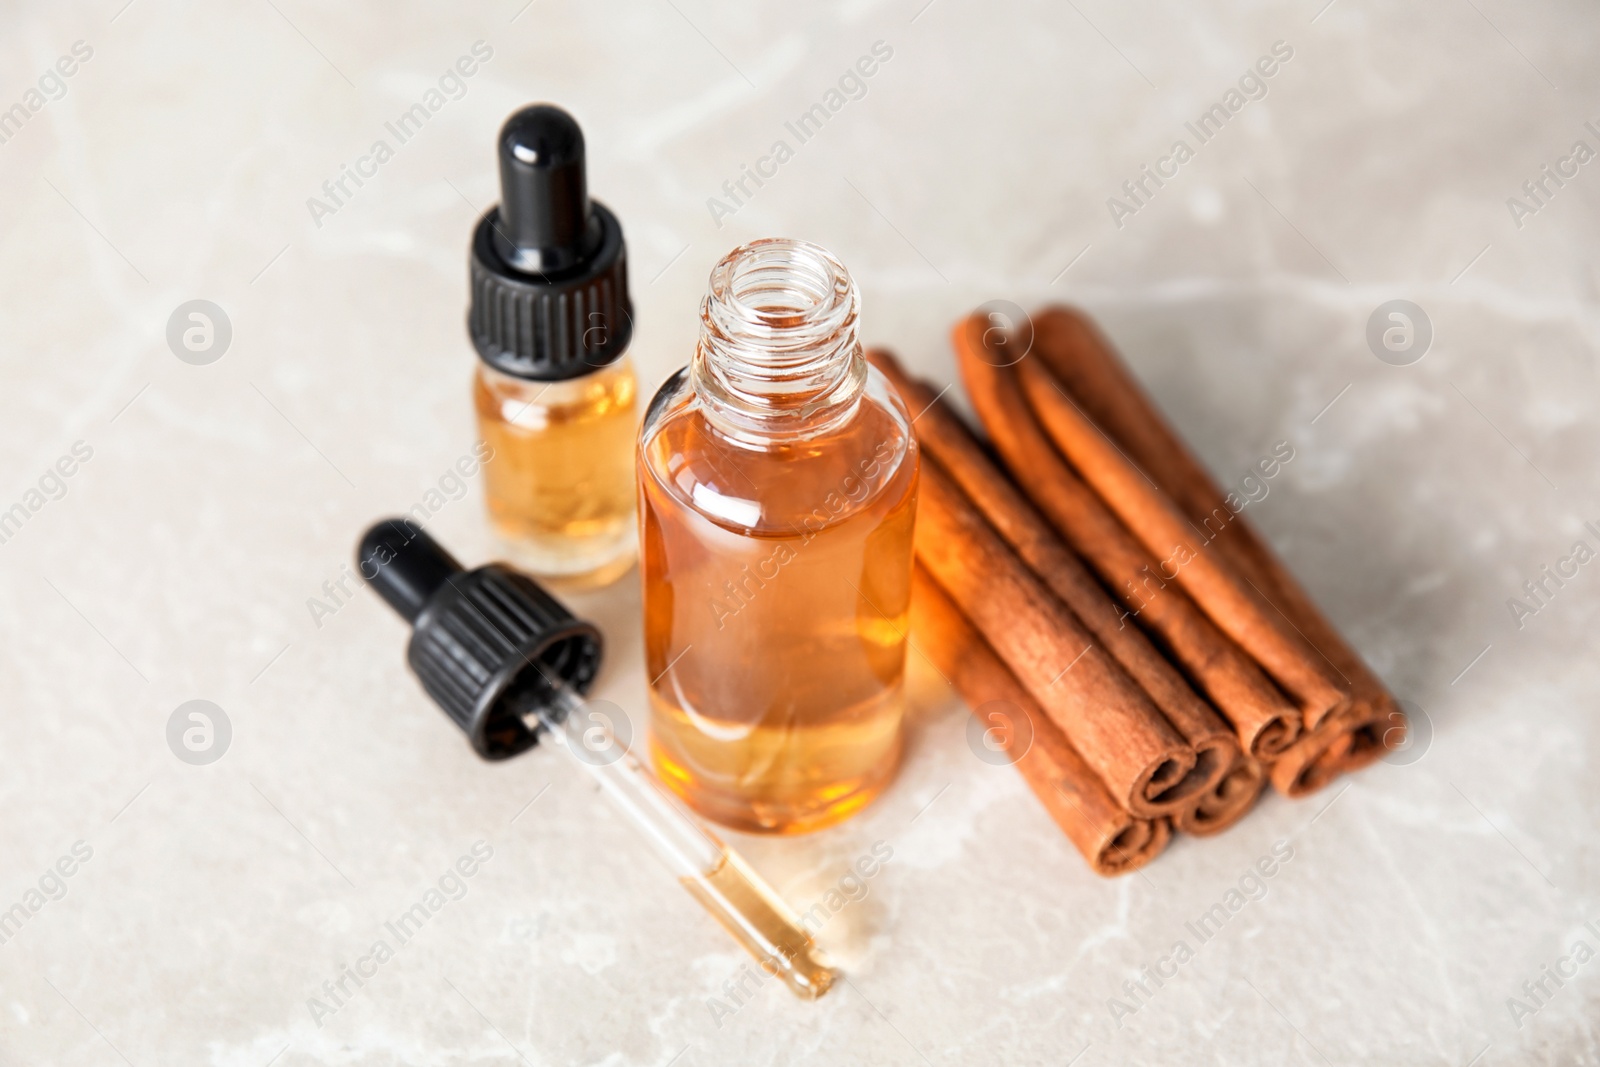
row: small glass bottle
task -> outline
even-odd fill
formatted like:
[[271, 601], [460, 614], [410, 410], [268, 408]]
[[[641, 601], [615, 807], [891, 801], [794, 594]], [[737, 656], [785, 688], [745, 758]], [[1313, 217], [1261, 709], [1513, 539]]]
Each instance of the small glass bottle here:
[[498, 149], [502, 202], [479, 221], [472, 241], [469, 331], [481, 358], [473, 389], [480, 436], [485, 444], [484, 491], [491, 522], [513, 560], [531, 572], [566, 586], [605, 584], [629, 570], [636, 553], [633, 447], [637, 415], [635, 375], [625, 353], [633, 332], [623, 233], [614, 214], [587, 196], [584, 137], [572, 117], [551, 105], [534, 105], [511, 115], [500, 131]]
[[918, 455], [909, 415], [882, 375], [865, 361], [858, 339], [858, 291], [841, 264], [823, 249], [804, 242], [772, 239], [737, 248], [713, 268], [694, 360], [658, 391], [641, 427], [638, 462], [646, 665], [651, 684], [651, 754], [661, 780], [705, 816], [740, 830], [802, 833], [841, 821], [868, 803], [890, 779], [899, 758]]

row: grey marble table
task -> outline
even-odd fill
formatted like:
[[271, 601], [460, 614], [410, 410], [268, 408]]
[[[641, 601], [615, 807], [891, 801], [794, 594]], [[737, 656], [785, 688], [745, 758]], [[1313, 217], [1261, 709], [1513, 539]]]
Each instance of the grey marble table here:
[[[718, 5], [702, 0], [316, 5], [300, 0], [8, 4], [0, 26], [0, 910], [21, 907], [0, 942], [0, 1063], [81, 1065], [526, 1064], [1509, 1064], [1600, 1063], [1600, 864], [1595, 777], [1600, 573], [1574, 545], [1600, 546], [1597, 404], [1600, 15], [1579, 0], [990, 4], [961, 0]], [[403, 627], [367, 590], [337, 588], [357, 534], [370, 519], [426, 501], [434, 530], [468, 560], [492, 554], [476, 486], [448, 477], [473, 442], [464, 323], [466, 234], [496, 193], [489, 145], [503, 116], [539, 98], [567, 105], [589, 133], [592, 187], [628, 228], [644, 388], [688, 360], [708, 267], [737, 243], [768, 234], [806, 237], [832, 248], [860, 280], [866, 335], [941, 383], [954, 375], [946, 329], [984, 300], [1072, 301], [1094, 312], [1218, 477], [1234, 481], [1280, 440], [1296, 455], [1249, 513], [1420, 723], [1418, 747], [1299, 804], [1273, 796], [1223, 838], [1181, 841], [1139, 875], [1094, 878], [1012, 771], [972, 758], [962, 703], [918, 663], [906, 765], [887, 795], [852, 822], [807, 838], [737, 842], [794, 904], [810, 908], [875, 844], [893, 855], [820, 932], [850, 981], [817, 1005], [748, 979], [745, 958], [647, 858], [583, 776], [546, 751], [493, 767], [475, 759], [402, 669]], [[637, 711], [645, 698], [633, 577], [576, 602], [612, 639], [601, 695]], [[344, 973], [474, 847], [473, 877], [357, 987]], [[168, 720], [187, 700], [213, 701], [231, 726], [219, 760], [194, 766], [168, 747]], [[174, 357], [167, 323], [191, 299], [215, 303], [231, 327], [220, 357], [202, 366]], [[1368, 319], [1393, 299], [1416, 304], [1432, 333], [1424, 353], [1369, 346]], [[1188, 926], [1276, 851], [1281, 861], [1223, 927], [1202, 940]], [[398, 138], [389, 126], [420, 102], [429, 116]]]

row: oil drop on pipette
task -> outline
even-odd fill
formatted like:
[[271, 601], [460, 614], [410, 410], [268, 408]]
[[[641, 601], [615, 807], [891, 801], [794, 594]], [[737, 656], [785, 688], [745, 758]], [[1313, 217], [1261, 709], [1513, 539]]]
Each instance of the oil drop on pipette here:
[[837, 974], [792, 911], [750, 866], [704, 827], [630, 755], [605, 702], [586, 702], [583, 696], [596, 677], [603, 649], [598, 629], [572, 614], [529, 578], [499, 563], [468, 571], [425, 532], [403, 518], [379, 522], [362, 536], [357, 566], [383, 599], [414, 627], [406, 658], [425, 690], [466, 734], [474, 749], [485, 759], [507, 759], [535, 745], [541, 733], [551, 737], [583, 766], [689, 892], [764, 968], [800, 996], [812, 1000], [828, 992]]

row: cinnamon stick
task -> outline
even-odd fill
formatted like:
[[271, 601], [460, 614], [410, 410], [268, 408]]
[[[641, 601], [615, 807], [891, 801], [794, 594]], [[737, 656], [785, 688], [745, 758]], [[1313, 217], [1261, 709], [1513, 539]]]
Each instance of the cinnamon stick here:
[[918, 650], [947, 678], [974, 711], [997, 704], [1024, 720], [1028, 728], [997, 731], [1016, 767], [1049, 814], [1098, 875], [1121, 875], [1145, 865], [1165, 848], [1172, 834], [1166, 818], [1136, 818], [1119, 805], [1089, 766], [924, 569], [919, 565], [914, 571], [912, 587], [912, 638]]
[[1222, 832], [1240, 820], [1253, 806], [1266, 785], [1267, 773], [1265, 766], [1246, 755], [1241, 756], [1214, 788], [1202, 797], [1196, 805], [1173, 816], [1176, 829], [1195, 836], [1209, 836]]
[[1286, 750], [1300, 731], [1300, 713], [1253, 662], [1178, 589], [1156, 576], [1156, 561], [1061, 458], [1038, 425], [1011, 372], [991, 363], [983, 335], [988, 323], [976, 315], [955, 327], [953, 339], [969, 396], [997, 451], [1030, 497], [1118, 599], [1234, 727], [1244, 749], [1257, 759], [1271, 759]]
[[1269, 775], [1274, 788], [1287, 797], [1299, 798], [1321, 789], [1336, 777], [1372, 763], [1386, 751], [1386, 735], [1392, 731], [1404, 731], [1404, 716], [1396, 709], [1389, 713], [1362, 701], [1344, 711], [1328, 717], [1317, 729], [1305, 735], [1271, 765]]
[[1186, 805], [1195, 791], [1185, 779], [1197, 758], [1191, 748], [1122, 669], [1008, 547], [954, 485], [933, 457], [922, 455], [915, 551], [921, 562], [1090, 765], [1115, 798], [1133, 814], [1150, 819]]
[[1350, 703], [1349, 689], [1332, 665], [1309, 644], [1220, 553], [1206, 551], [1178, 507], [1064, 394], [1050, 371], [1041, 360], [1023, 360], [1017, 367], [1018, 379], [1033, 411], [1061, 453], [1160, 563], [1161, 574], [1181, 586], [1218, 627], [1263, 667], [1269, 676], [1299, 705], [1304, 722], [1313, 729], [1326, 715]]
[[1311, 772], [1312, 779], [1359, 768], [1404, 740], [1405, 717], [1374, 672], [1330, 623], [1250, 523], [1229, 506], [1227, 496], [1183, 442], [1107, 340], [1087, 318], [1071, 308], [1055, 307], [1034, 315], [1035, 349], [1081, 408], [1175, 501], [1187, 517], [1263, 594], [1348, 681], [1355, 706], [1339, 727], [1308, 738], [1290, 765], [1272, 777], [1277, 788], [1299, 794], [1310, 790], [1302, 774], [1322, 758], [1322, 770]]
[[939, 402], [934, 390], [909, 376], [889, 352], [869, 350], [867, 358], [885, 374], [912, 411], [919, 412], [913, 425], [924, 455], [931, 455], [988, 522], [1109, 653], [1193, 748], [1197, 756], [1184, 791], [1197, 795], [1212, 791], [1239, 756], [1239, 743], [1233, 731], [1136, 627], [1126, 625], [1118, 608], [1074, 554], [983, 451], [959, 417]]

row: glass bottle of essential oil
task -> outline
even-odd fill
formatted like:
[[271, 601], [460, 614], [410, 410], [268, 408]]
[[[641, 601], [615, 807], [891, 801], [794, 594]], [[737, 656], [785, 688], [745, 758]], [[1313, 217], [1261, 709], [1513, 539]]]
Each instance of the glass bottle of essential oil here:
[[858, 291], [839, 261], [816, 245], [774, 238], [737, 248], [714, 267], [701, 313], [702, 334], [690, 365], [667, 382], [651, 403], [640, 433], [638, 468], [646, 662], [651, 685], [651, 753], [658, 775], [696, 810], [723, 824], [750, 831], [800, 833], [836, 823], [867, 804], [889, 780], [899, 759], [918, 455], [907, 412], [882, 375], [865, 361], [858, 339]]
[[473, 388], [479, 431], [485, 445], [484, 488], [491, 523], [519, 565], [555, 583], [601, 585], [628, 571], [636, 553], [634, 443], [637, 416], [635, 375], [625, 354], [633, 332], [624, 237], [615, 215], [587, 195], [584, 135], [570, 115], [551, 105], [534, 105], [512, 114], [499, 132], [498, 151], [502, 201], [478, 222], [471, 247], [469, 332], [481, 358]]

